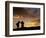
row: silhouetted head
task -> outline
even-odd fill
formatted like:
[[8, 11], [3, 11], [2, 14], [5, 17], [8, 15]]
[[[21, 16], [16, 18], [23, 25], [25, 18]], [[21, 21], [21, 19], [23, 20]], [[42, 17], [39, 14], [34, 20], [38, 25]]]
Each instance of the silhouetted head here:
[[21, 22], [23, 22], [22, 20]]
[[20, 21], [17, 22], [20, 23]]
[[22, 20], [21, 23], [24, 23]]

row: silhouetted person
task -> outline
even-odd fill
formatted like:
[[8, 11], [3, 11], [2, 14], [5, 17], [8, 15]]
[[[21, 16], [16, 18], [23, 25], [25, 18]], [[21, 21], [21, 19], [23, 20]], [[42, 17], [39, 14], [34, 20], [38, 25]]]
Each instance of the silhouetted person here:
[[19, 20], [16, 24], [17, 28], [19, 28], [20, 21]]
[[24, 22], [22, 20], [21, 24], [21, 28], [25, 27], [24, 26]]

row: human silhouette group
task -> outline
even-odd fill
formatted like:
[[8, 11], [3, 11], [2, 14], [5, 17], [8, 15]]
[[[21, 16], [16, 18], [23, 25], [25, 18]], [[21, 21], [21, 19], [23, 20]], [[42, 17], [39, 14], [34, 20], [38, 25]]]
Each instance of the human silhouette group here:
[[16, 24], [17, 28], [19, 28], [19, 24], [21, 24], [21, 28], [25, 27], [24, 26], [24, 22], [22, 21], [20, 22], [19, 20]]

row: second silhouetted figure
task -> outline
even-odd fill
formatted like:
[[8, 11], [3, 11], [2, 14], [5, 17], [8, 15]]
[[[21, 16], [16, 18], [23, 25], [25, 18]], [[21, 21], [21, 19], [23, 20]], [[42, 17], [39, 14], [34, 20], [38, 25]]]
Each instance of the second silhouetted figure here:
[[25, 27], [24, 26], [24, 23], [25, 22], [21, 21], [21, 28]]

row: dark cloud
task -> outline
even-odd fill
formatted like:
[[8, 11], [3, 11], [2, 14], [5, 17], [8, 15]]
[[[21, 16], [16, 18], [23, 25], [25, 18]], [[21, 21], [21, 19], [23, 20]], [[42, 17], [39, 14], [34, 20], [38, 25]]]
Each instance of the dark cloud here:
[[30, 16], [35, 17], [40, 17], [40, 8], [25, 8], [17, 7], [13, 7], [13, 13], [14, 17], [16, 15], [27, 16], [29, 16], [32, 17]]

